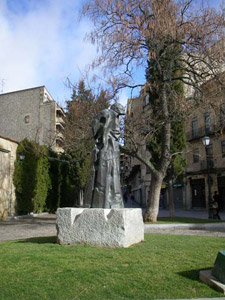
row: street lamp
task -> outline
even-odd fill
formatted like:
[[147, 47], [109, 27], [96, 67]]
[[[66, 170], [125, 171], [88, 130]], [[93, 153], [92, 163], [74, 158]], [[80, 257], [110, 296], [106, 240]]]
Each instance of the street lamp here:
[[20, 161], [23, 161], [25, 158], [25, 156], [22, 152], [19, 156]]
[[210, 142], [210, 137], [206, 136], [202, 138], [202, 142], [205, 148], [207, 148], [209, 146]]
[[213, 218], [212, 201], [211, 190], [211, 186], [210, 169], [209, 161], [208, 157], [207, 150], [210, 144], [210, 137], [206, 136], [202, 138], [202, 142], [205, 148], [206, 154], [207, 170], [208, 186], [208, 218], [211, 219]]

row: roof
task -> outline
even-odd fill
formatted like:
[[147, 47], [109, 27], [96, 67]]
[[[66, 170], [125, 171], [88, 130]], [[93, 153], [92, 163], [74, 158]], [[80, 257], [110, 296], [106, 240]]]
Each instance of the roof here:
[[7, 137], [4, 137], [0, 135], [0, 138], [5, 140], [19, 144], [19, 142]]
[[[31, 88], [23, 89], [10, 92], [4, 93], [0, 93], [0, 97], [3, 95], [11, 94], [16, 93], [27, 91], [37, 89], [44, 88], [47, 92], [51, 98], [51, 101], [55, 102], [56, 103], [57, 103], [52, 96], [48, 90], [45, 85], [41, 85], [43, 86], [39, 86]], [[59, 107], [63, 109], [59, 104], [57, 104]], [[65, 113], [64, 110], [63, 112]]]
[[14, 91], [5, 93], [1, 93], [0, 96], [3, 95], [14, 93], [23, 92], [24, 91], [36, 89], [43, 88], [47, 88], [44, 86], [45, 85], [41, 86], [30, 88], [19, 90]]

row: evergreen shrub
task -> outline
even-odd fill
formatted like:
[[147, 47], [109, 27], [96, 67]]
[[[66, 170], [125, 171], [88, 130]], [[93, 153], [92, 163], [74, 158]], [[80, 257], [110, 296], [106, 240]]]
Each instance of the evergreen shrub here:
[[[31, 212], [38, 213], [43, 211], [45, 207], [46, 199], [48, 190], [50, 187], [49, 164], [48, 159], [48, 149], [44, 146], [40, 146], [33, 142], [24, 139], [19, 145], [17, 149], [17, 154], [15, 164], [15, 168], [13, 180], [16, 189], [17, 209], [17, 214], [26, 214]], [[23, 159], [20, 158], [23, 156]]]
[[[26, 139], [19, 144], [17, 151], [17, 155], [15, 165], [14, 177], [13, 179], [16, 191], [17, 207], [17, 213], [21, 215], [33, 212], [35, 213], [39, 213], [45, 210], [51, 213], [55, 213], [58, 207], [74, 207], [79, 206], [79, 197], [80, 191], [84, 189], [87, 180], [90, 162], [88, 158], [81, 160], [77, 159], [75, 155], [58, 154], [50, 150], [48, 150], [46, 146], [41, 146]], [[23, 159], [20, 158], [22, 154]]]

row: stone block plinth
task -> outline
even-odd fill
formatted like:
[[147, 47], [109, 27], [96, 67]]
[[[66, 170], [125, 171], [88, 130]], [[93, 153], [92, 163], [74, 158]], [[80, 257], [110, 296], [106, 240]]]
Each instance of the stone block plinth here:
[[[200, 270], [199, 278], [200, 280], [208, 285], [221, 292], [224, 294], [225, 294], [225, 285], [222, 283], [216, 278], [212, 275], [212, 270], [202, 270], [201, 272]], [[225, 298], [220, 298], [223, 299]]]
[[221, 283], [225, 284], [225, 251], [223, 250], [218, 252], [217, 257], [215, 261], [214, 266], [212, 270], [212, 275], [218, 279]]
[[128, 247], [144, 240], [144, 225], [142, 215], [142, 210], [138, 208], [105, 209], [97, 208], [59, 208], [57, 211], [57, 220], [56, 222], [58, 243], [66, 245], [79, 244], [85, 244], [108, 247]]

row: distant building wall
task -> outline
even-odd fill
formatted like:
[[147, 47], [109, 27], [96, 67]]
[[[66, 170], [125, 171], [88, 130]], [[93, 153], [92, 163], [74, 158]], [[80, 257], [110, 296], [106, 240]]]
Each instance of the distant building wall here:
[[[26, 138], [29, 140], [37, 142], [41, 145], [45, 145], [58, 152], [64, 152], [61, 146], [63, 143], [63, 139], [64, 119], [65, 115], [62, 108], [58, 106], [44, 86], [23, 90], [2, 94], [0, 94], [0, 135], [10, 138], [19, 142]], [[57, 138], [61, 145], [59, 146], [57, 142]]]
[[15, 208], [16, 202], [15, 195], [15, 191], [13, 183], [14, 163], [14, 162], [16, 158], [16, 150], [18, 145], [16, 142], [9, 139], [4, 138], [0, 136], [0, 218], [4, 218], [15, 213]]
[[[192, 113], [192, 118], [187, 120], [185, 125], [187, 146], [186, 149], [186, 201], [186, 208], [196, 208], [209, 209], [209, 184], [212, 198], [214, 191], [218, 191], [221, 197], [220, 209], [225, 209], [225, 182], [223, 178], [225, 178], [225, 121], [224, 90], [221, 85], [214, 81], [210, 81], [205, 84], [203, 91], [206, 100], [210, 101], [214, 100], [215, 106], [211, 108], [200, 107]], [[206, 136], [210, 137], [210, 143], [206, 155], [206, 150], [202, 142], [202, 138]]]
[[[129, 172], [127, 172], [127, 182], [130, 187], [131, 194], [134, 196], [135, 200], [141, 207], [145, 207], [148, 201], [151, 178], [150, 170], [146, 166], [145, 164], [141, 162], [137, 159], [133, 157], [131, 157], [127, 165]], [[145, 95], [143, 90], [139, 97], [129, 99], [127, 106], [127, 114], [130, 118], [136, 120], [137, 116], [145, 120], [144, 126], [144, 130], [147, 130], [149, 125], [147, 121], [149, 121], [151, 112], [148, 95]], [[150, 159], [151, 156], [147, 149], [143, 138], [142, 133], [143, 128], [136, 127], [134, 131], [134, 138], [139, 145], [142, 155]]]
[[36, 141], [38, 132], [40, 130], [39, 126], [40, 110], [40, 95], [44, 87], [38, 88], [3, 94], [0, 95], [0, 133], [4, 136], [19, 141], [23, 140], [25, 138]]
[[40, 129], [39, 142], [40, 144], [44, 144], [50, 147], [52, 147], [54, 143], [55, 133], [56, 135], [55, 122], [55, 103], [51, 102], [47, 103], [45, 103], [40, 105]]

